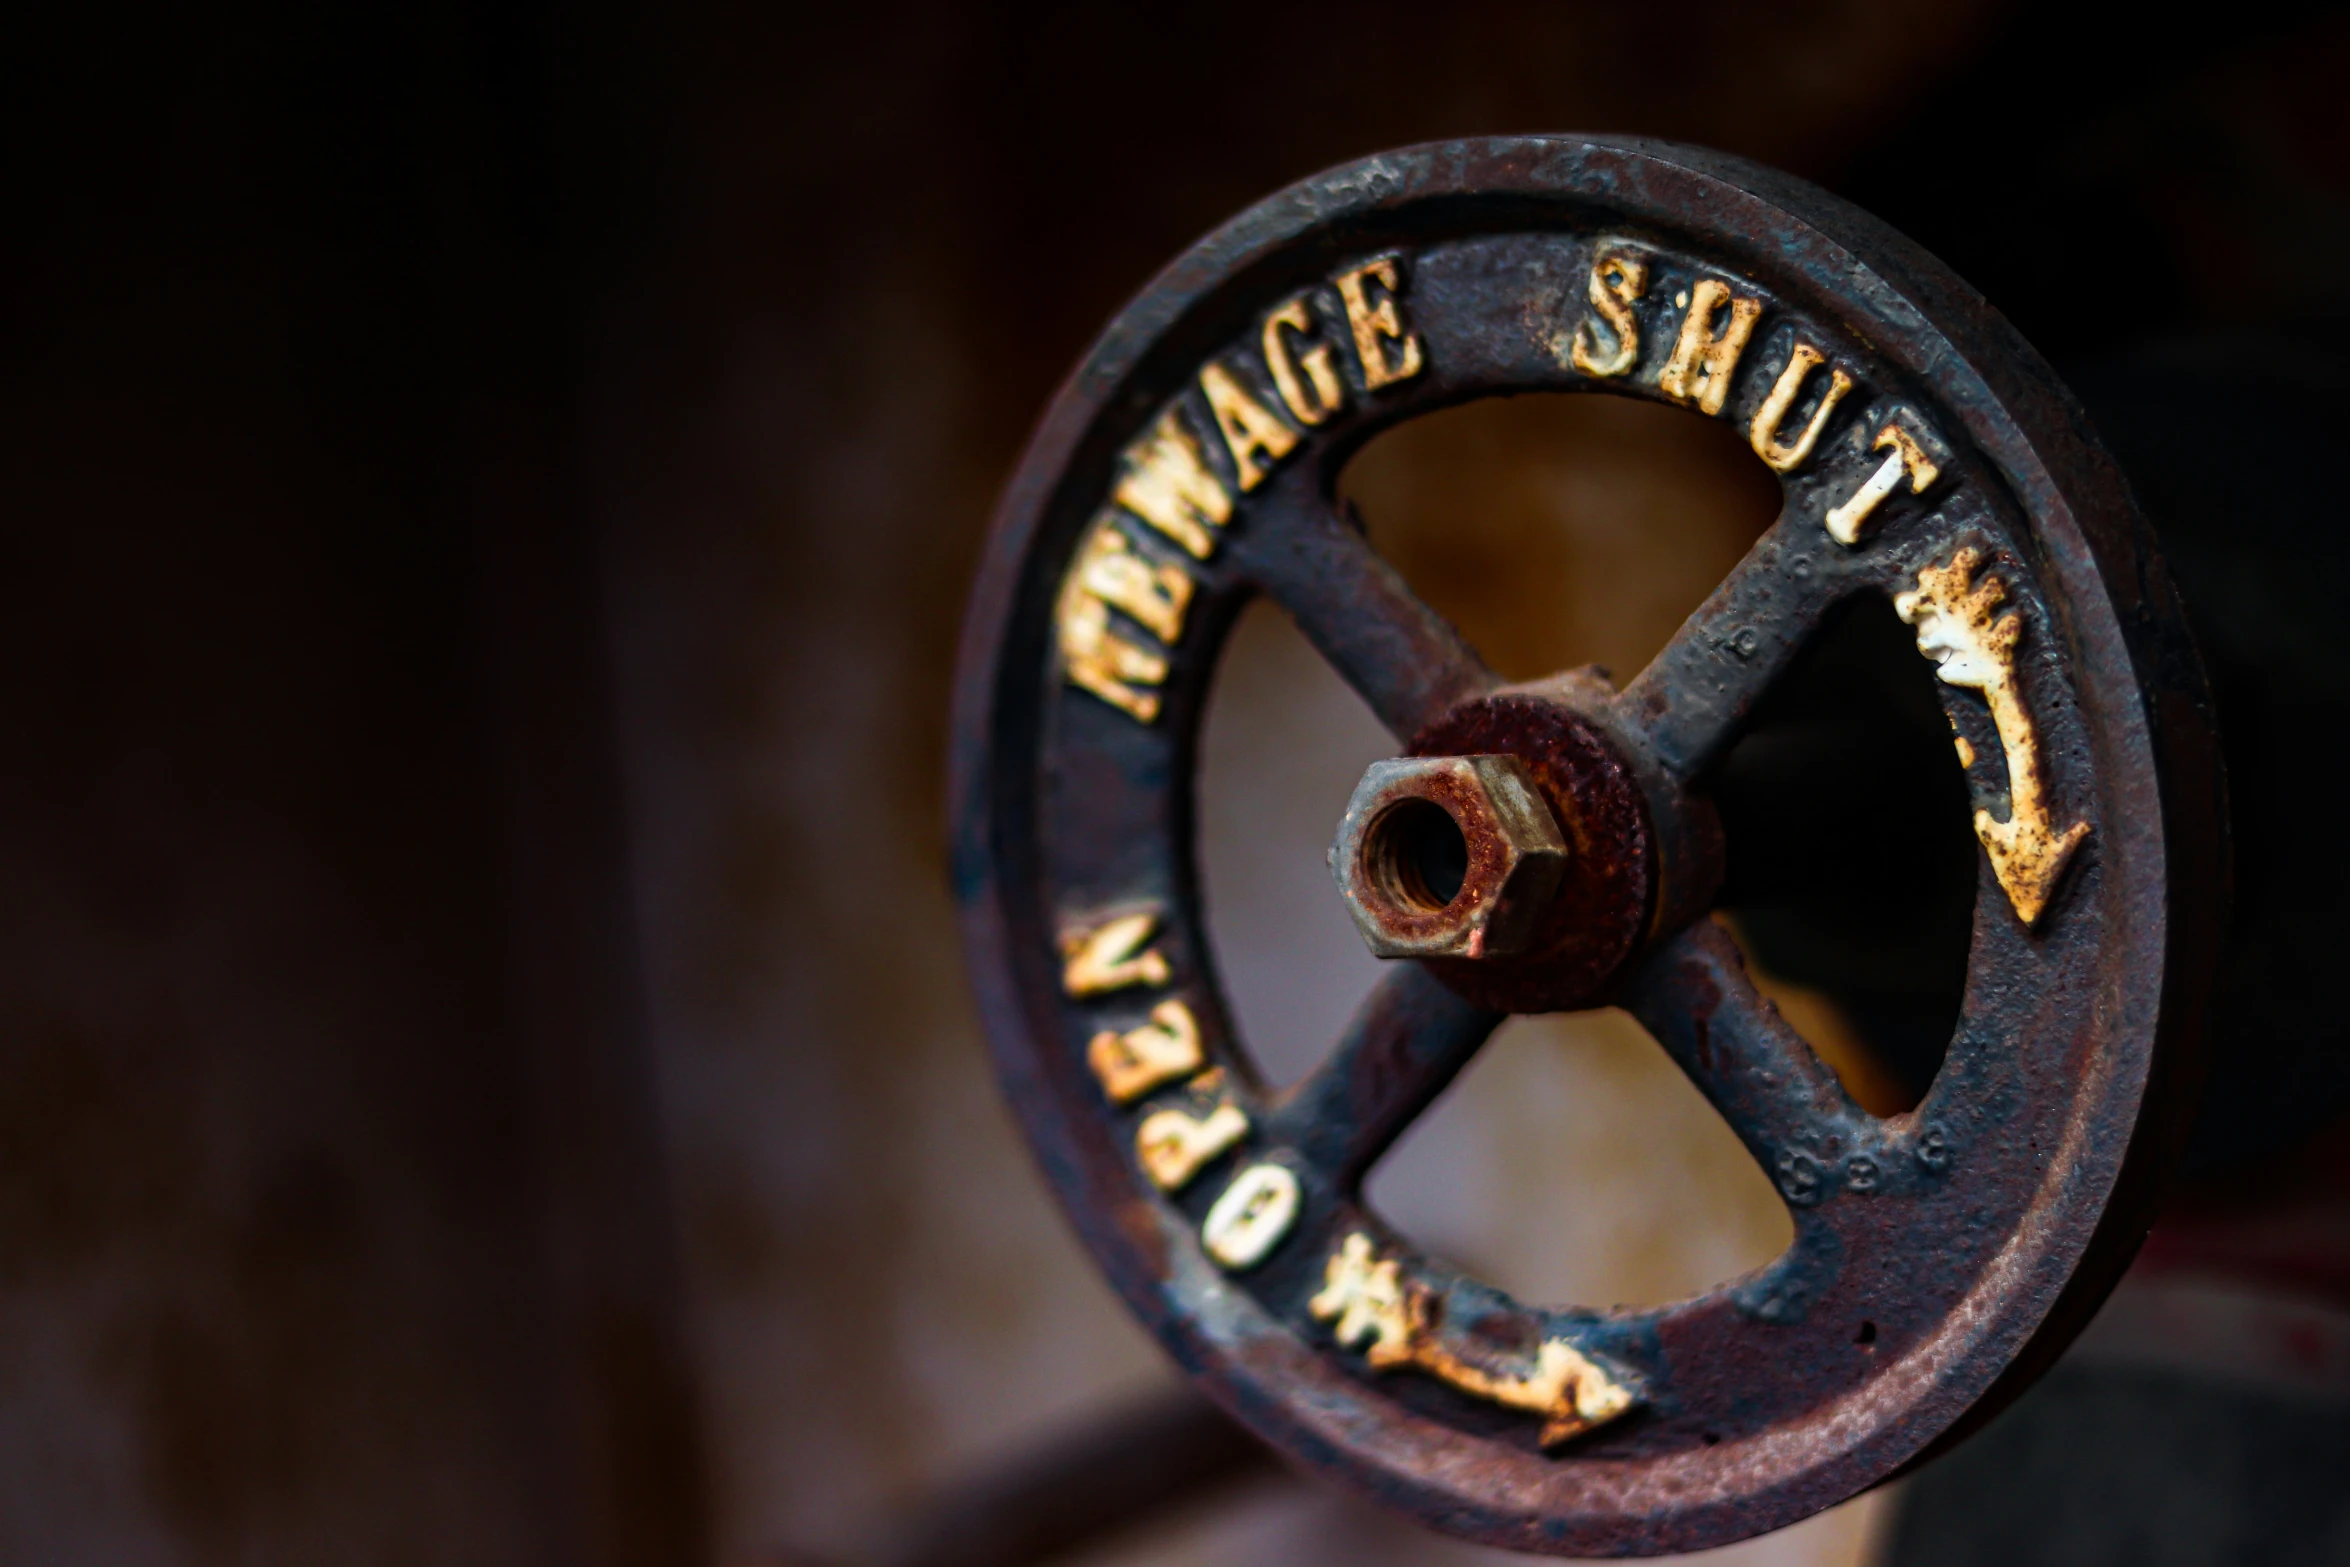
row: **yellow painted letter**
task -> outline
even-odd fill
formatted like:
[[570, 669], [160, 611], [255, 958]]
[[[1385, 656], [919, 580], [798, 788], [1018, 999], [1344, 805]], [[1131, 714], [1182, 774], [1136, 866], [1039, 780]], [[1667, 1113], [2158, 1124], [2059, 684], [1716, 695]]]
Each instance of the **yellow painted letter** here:
[[[1292, 298], [1266, 319], [1262, 339], [1263, 355], [1274, 383], [1290, 413], [1306, 426], [1317, 426], [1342, 405], [1343, 387], [1335, 365], [1335, 350], [1328, 343], [1316, 343], [1299, 359], [1294, 359], [1283, 334], [1284, 328], [1302, 337], [1313, 328], [1304, 297]], [[1305, 382], [1299, 382], [1299, 369], [1305, 372]]]
[[[1240, 489], [1246, 493], [1261, 483], [1270, 465], [1288, 454], [1296, 445], [1297, 435], [1258, 400], [1222, 365], [1211, 362], [1200, 371], [1199, 382], [1234, 462]], [[1267, 463], [1261, 467], [1255, 457], [1261, 450]]]
[[[1403, 327], [1395, 296], [1401, 289], [1394, 258], [1381, 258], [1335, 278], [1348, 318], [1367, 390], [1376, 390], [1419, 374], [1424, 362], [1420, 340]], [[1375, 280], [1387, 292], [1373, 302], [1365, 280]], [[1395, 340], [1400, 346], [1393, 364], [1389, 362], [1383, 338]]]
[[1636, 364], [1640, 349], [1638, 323], [1631, 306], [1644, 295], [1648, 273], [1646, 260], [1633, 252], [1609, 251], [1596, 256], [1586, 285], [1590, 306], [1607, 325], [1616, 343], [1612, 351], [1602, 355], [1589, 316], [1578, 324], [1571, 344], [1571, 360], [1575, 368], [1596, 378], [1622, 376]]
[[1107, 1031], [1096, 1034], [1088, 1045], [1088, 1062], [1107, 1097], [1115, 1104], [1128, 1104], [1167, 1083], [1190, 1076], [1204, 1064], [1196, 1019], [1183, 1001], [1170, 999], [1153, 1008], [1150, 1022], [1123, 1033]]
[[1789, 472], [1807, 460], [1835, 407], [1852, 386], [1852, 380], [1842, 369], [1832, 369], [1831, 380], [1812, 416], [1797, 439], [1791, 443], [1780, 440], [1780, 427], [1796, 402], [1810, 371], [1825, 362], [1825, 356], [1807, 344], [1796, 342], [1786, 366], [1750, 426], [1750, 442], [1757, 455], [1775, 471]]
[[1107, 513], [1097, 518], [1066, 578], [1056, 610], [1058, 641], [1069, 680], [1145, 723], [1153, 722], [1160, 708], [1158, 695], [1140, 688], [1162, 685], [1169, 667], [1166, 658], [1125, 638], [1113, 629], [1108, 611], [1115, 606], [1172, 646], [1179, 639], [1193, 584], [1179, 566], [1151, 564], [1135, 553]]
[[1137, 1156], [1149, 1177], [1163, 1191], [1174, 1192], [1190, 1182], [1202, 1167], [1240, 1141], [1250, 1129], [1246, 1114], [1236, 1104], [1222, 1103], [1202, 1119], [1178, 1109], [1160, 1110], [1143, 1119], [1136, 1136]]
[[1073, 998], [1107, 993], [1135, 985], [1165, 985], [1171, 977], [1170, 965], [1151, 940], [1159, 920], [1156, 910], [1111, 917], [1097, 925], [1063, 932], [1059, 941], [1064, 960], [1064, 991]]
[[1149, 434], [1126, 452], [1126, 471], [1112, 498], [1197, 558], [1206, 559], [1215, 549], [1216, 535], [1210, 530], [1224, 525], [1231, 516], [1231, 499], [1205, 462], [1195, 440], [1176, 409], [1170, 408]]
[[[1659, 378], [1658, 387], [1667, 397], [1694, 405], [1707, 415], [1718, 415], [1725, 402], [1733, 369], [1763, 308], [1760, 299], [1734, 296], [1728, 284], [1707, 278], [1692, 285], [1690, 303], [1671, 359]], [[1713, 333], [1714, 312], [1727, 301], [1730, 316], [1718, 336]]]
[[1864, 527], [1884, 499], [1896, 490], [1906, 473], [1913, 493], [1921, 492], [1937, 480], [1941, 471], [1916, 438], [1894, 421], [1883, 425], [1871, 444], [1872, 451], [1893, 447], [1892, 453], [1854, 495], [1825, 515], [1825, 528], [1836, 541], [1847, 546], [1857, 546]]
[[1261, 1262], [1283, 1239], [1296, 1218], [1300, 1204], [1300, 1185], [1294, 1173], [1279, 1164], [1261, 1163], [1241, 1171], [1208, 1211], [1201, 1232], [1204, 1247], [1215, 1261], [1228, 1272], [1241, 1272]]

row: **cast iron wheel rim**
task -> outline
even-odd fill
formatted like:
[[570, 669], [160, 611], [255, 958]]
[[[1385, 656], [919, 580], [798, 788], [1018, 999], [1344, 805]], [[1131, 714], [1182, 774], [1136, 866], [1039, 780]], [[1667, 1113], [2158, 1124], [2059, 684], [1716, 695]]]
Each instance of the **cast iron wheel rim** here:
[[[2180, 1123], [2224, 878], [2207, 697], [2165, 575], [2123, 484], [2055, 378], [1987, 305], [1915, 246], [1801, 181], [1697, 149], [1611, 138], [1525, 137], [1429, 145], [1363, 160], [1279, 192], [1197, 244], [1112, 323], [1049, 410], [1003, 498], [962, 641], [952, 748], [953, 873], [996, 1068], [1079, 1233], [1131, 1308], [1213, 1397], [1290, 1457], [1461, 1538], [1555, 1555], [1700, 1550], [1781, 1526], [1852, 1496], [1970, 1428], [2037, 1374], [2095, 1309], [2136, 1246]], [[1347, 453], [1401, 419], [1500, 391], [1605, 390], [1651, 397], [1684, 311], [1670, 297], [1707, 278], [1763, 305], [1719, 416], [1749, 423], [1801, 339], [1826, 353], [1801, 417], [1842, 367], [1856, 385], [1785, 489], [1783, 514], [1654, 663], [1596, 716], [1646, 770], [1697, 780], [1821, 613], [1853, 592], [1910, 593], [1972, 545], [1958, 588], [1996, 576], [2023, 624], [2012, 681], [2039, 730], [2048, 821], [2086, 824], [2033, 929], [1983, 854], [1963, 1015], [1942, 1071], [1913, 1115], [1872, 1121], [1762, 1002], [1718, 928], [1682, 909], [1613, 987], [1729, 1119], [1790, 1202], [1797, 1241], [1775, 1264], [1688, 1302], [1626, 1313], [1526, 1307], [1417, 1253], [1360, 1206], [1359, 1177], [1497, 1024], [1413, 961], [1393, 963], [1324, 1064], [1284, 1097], [1256, 1081], [1215, 978], [1192, 857], [1193, 742], [1224, 635], [1254, 592], [1270, 592], [1396, 734], [1399, 743], [1499, 684], [1331, 509], [1330, 486]], [[1546, 1450], [1546, 1422], [1417, 1361], [1373, 1369], [1378, 1324], [1341, 1346], [1337, 1260], [1357, 1241], [1350, 1288], [1390, 1261], [1448, 1356], [1530, 1389], [1561, 1342], [1632, 1407]], [[1190, 542], [1109, 500], [1130, 458], [1175, 402], [1231, 505]], [[1572, 365], [1595, 260], [1620, 247], [1650, 267], [1634, 367], [1604, 384]], [[1302, 293], [1310, 330], [1337, 343], [1343, 406], [1310, 423], [1267, 376], [1266, 316]], [[1220, 1266], [1200, 1237], [1219, 1200], [1270, 1166], [1295, 1186], [1294, 1214], [1260, 1257]], [[1213, 361], [1296, 438], [1248, 492], [1200, 397]], [[1107, 528], [1155, 586], [1080, 634], [1055, 618], [1077, 553]], [[1829, 538], [1822, 519], [1900, 448], [1868, 438], [1906, 417], [1939, 481], [1898, 484], [1850, 547]], [[1143, 1121], [1170, 1111], [1206, 1128], [1230, 1105], [1246, 1130], [1163, 1190], [1137, 1151]], [[1335, 277], [1352, 272], [1368, 305], [1399, 300], [1398, 333], [1370, 337], [1390, 384], [1371, 389]], [[1144, 1090], [1116, 1105], [1087, 1053], [1100, 1034], [1141, 1040]], [[2014, 816], [1996, 739], [1969, 776], [1977, 804]], [[1993, 737], [1980, 691], [1937, 685], [1962, 732]], [[1149, 1081], [1185, 1044], [1164, 1005], [1181, 1002], [1204, 1070]], [[1614, 341], [1597, 319], [1585, 345], [1600, 364]]]

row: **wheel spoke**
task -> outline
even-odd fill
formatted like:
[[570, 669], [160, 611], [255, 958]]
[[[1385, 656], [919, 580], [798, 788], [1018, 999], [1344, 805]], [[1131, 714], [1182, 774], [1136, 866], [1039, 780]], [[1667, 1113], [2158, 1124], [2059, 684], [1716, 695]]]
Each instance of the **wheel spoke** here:
[[1323, 493], [1317, 474], [1303, 467], [1283, 475], [1251, 502], [1251, 527], [1234, 538], [1234, 559], [1294, 620], [1306, 636], [1399, 740], [1406, 741], [1455, 704], [1493, 689], [1500, 681], [1453, 626], [1421, 600]]
[[1332, 1055], [1283, 1097], [1267, 1119], [1270, 1140], [1289, 1145], [1349, 1191], [1402, 1131], [1450, 1082], [1501, 1022], [1501, 1016], [1470, 1005], [1415, 962], [1403, 961], [1390, 968], [1359, 1009]]
[[1773, 681], [1781, 675], [1842, 584], [1832, 572], [1821, 570], [1817, 526], [1800, 525], [1785, 512], [1615, 701], [1617, 721], [1641, 737], [1660, 764], [1678, 780], [1688, 781], [1716, 759]]
[[1835, 1159], [1869, 1118], [1850, 1099], [1832, 1071], [1756, 988], [1729, 933], [1702, 919], [1665, 944], [1637, 975], [1626, 1005], [1698, 1087], [1791, 1198], [1799, 1200], [1818, 1187], [1820, 1163]]

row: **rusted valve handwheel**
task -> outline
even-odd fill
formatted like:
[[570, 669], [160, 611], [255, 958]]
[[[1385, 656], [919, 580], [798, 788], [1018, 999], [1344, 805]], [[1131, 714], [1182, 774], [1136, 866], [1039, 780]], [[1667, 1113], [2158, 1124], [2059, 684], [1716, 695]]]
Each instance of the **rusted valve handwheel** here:
[[[1712, 1546], [1800, 1519], [1888, 1476], [2018, 1390], [2085, 1320], [2133, 1249], [2172, 1133], [2222, 885], [2208, 702], [2162, 568], [2119, 479], [2046, 367], [1976, 296], [1915, 247], [1800, 182], [1709, 153], [1639, 141], [1549, 136], [1441, 144], [1364, 160], [1279, 193], [1196, 245], [1111, 326], [1048, 413], [1003, 501], [964, 641], [954, 740], [955, 861], [966, 931], [999, 1070], [1054, 1184], [1128, 1305], [1230, 1410], [1287, 1453], [1461, 1537], [1554, 1554], [1650, 1553]], [[1984, 845], [1963, 1012], [1943, 1068], [1915, 1113], [1871, 1118], [1761, 998], [1706, 908], [1717, 875], [1707, 771], [1831, 606], [1871, 592], [1891, 598], [1938, 669]], [[1733, 421], [1784, 481], [1783, 514], [1661, 654], [1621, 694], [1585, 675], [1506, 691], [1453, 629], [1417, 601], [1330, 499], [1343, 459], [1394, 422], [1484, 394], [1614, 391]], [[1760, 1272], [1670, 1308], [1616, 1312], [1522, 1304], [1419, 1253], [1361, 1205], [1364, 1171], [1513, 1009], [1629, 1006], [1746, 1141], [1794, 1212], [1792, 1249]], [[1264, 1087], [1237, 1038], [1205, 944], [1192, 851], [1194, 742], [1213, 665], [1238, 609], [1257, 592], [1276, 599], [1414, 757], [1452, 758], [1367, 779], [1360, 809], [1444, 808], [1466, 835], [1461, 891], [1418, 880], [1375, 820], [1349, 821], [1337, 869], [1366, 929], [1400, 956], [1317, 1071], [1286, 1093]]]

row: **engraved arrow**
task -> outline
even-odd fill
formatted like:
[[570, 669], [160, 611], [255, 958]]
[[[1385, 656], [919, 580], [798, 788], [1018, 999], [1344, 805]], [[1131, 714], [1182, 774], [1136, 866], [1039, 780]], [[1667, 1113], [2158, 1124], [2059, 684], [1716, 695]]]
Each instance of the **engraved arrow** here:
[[1399, 1259], [1380, 1257], [1369, 1237], [1359, 1232], [1348, 1235], [1327, 1263], [1324, 1288], [1308, 1304], [1310, 1314], [1332, 1324], [1333, 1339], [1348, 1348], [1369, 1340], [1364, 1359], [1374, 1370], [1417, 1369], [1474, 1396], [1545, 1419], [1538, 1441], [1547, 1450], [1629, 1411], [1638, 1398], [1562, 1338], [1541, 1342], [1530, 1367], [1510, 1367], [1462, 1354], [1442, 1340], [1435, 1294], [1416, 1281], [1402, 1278]]
[[1978, 808], [1973, 825], [2017, 914], [2027, 927], [2036, 925], [2073, 852], [2090, 831], [2085, 821], [2059, 831], [2054, 827], [2045, 796], [2036, 729], [2017, 688], [2015, 651], [2024, 627], [2020, 612], [1996, 613], [2007, 592], [2000, 579], [1987, 575], [1969, 587], [1982, 556], [1972, 548], [1961, 548], [1947, 566], [1928, 565], [1919, 571], [1919, 589], [1895, 597], [1896, 614], [1916, 629], [1918, 650], [1936, 663], [1944, 683], [1983, 691], [2006, 758], [2011, 812], [2005, 822]]

